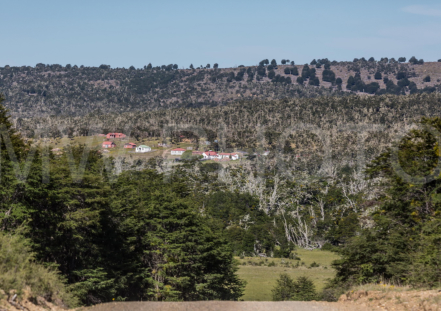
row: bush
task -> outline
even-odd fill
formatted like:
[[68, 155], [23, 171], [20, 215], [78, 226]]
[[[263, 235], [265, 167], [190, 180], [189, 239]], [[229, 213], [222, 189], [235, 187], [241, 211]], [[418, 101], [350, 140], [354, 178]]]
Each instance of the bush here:
[[268, 265], [268, 267], [275, 267], [276, 265], [277, 264], [273, 261], [271, 261]]
[[320, 265], [314, 261], [314, 262], [310, 264], [311, 269], [312, 268], [316, 267], [320, 267]]
[[331, 251], [335, 252], [338, 251], [339, 248], [338, 247], [333, 245], [330, 243], [326, 243], [322, 246], [321, 250], [326, 251]]
[[307, 277], [298, 277], [295, 282], [288, 274], [281, 274], [277, 282], [276, 286], [272, 289], [273, 301], [284, 301], [288, 300], [301, 301], [309, 301], [314, 300], [318, 297], [316, 292], [314, 283]]
[[431, 82], [431, 78], [428, 74], [423, 80], [423, 82]]
[[18, 235], [8, 235], [0, 234], [0, 288], [7, 292], [14, 289], [20, 293], [25, 287], [30, 286], [32, 295], [41, 296], [52, 302], [61, 302], [58, 304], [64, 304], [72, 307], [77, 305], [77, 301], [73, 296], [66, 288], [64, 281], [54, 269], [45, 267], [39, 263], [35, 262], [34, 255], [31, 251], [27, 240]]
[[375, 79], [377, 80], [381, 80], [382, 78], [382, 74], [380, 72], [376, 72], [374, 76]]

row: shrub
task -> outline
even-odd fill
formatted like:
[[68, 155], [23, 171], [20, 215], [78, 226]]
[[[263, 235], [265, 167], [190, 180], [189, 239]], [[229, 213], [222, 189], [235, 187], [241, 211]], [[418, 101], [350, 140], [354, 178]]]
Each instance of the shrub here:
[[321, 266], [319, 264], [314, 261], [314, 262], [310, 264], [311, 269], [312, 268]]
[[268, 265], [268, 267], [275, 267], [276, 265], [277, 264], [273, 261], [271, 261]]
[[317, 299], [317, 294], [314, 283], [307, 277], [298, 277], [295, 282], [288, 274], [281, 274], [277, 282], [276, 286], [272, 289], [273, 301], [284, 301], [288, 300], [301, 301], [309, 301]]
[[430, 82], [431, 80], [431, 78], [428, 74], [423, 80], [423, 82]]
[[47, 268], [40, 264], [35, 262], [34, 255], [31, 251], [27, 240], [18, 235], [8, 235], [0, 234], [0, 288], [7, 291], [14, 289], [19, 292], [28, 286], [31, 288], [32, 295], [44, 297], [49, 300], [55, 302], [59, 301], [59, 304], [64, 304], [70, 306], [77, 306], [77, 301], [66, 288], [64, 281], [60, 276], [57, 271], [51, 268]]
[[376, 72], [374, 76], [375, 79], [377, 80], [381, 80], [382, 78], [382, 74], [380, 72]]

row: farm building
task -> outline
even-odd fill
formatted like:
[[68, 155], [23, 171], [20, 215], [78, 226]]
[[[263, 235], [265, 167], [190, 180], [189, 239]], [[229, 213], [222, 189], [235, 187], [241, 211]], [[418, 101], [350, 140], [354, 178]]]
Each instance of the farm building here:
[[132, 143], [126, 143], [124, 146], [124, 148], [131, 149], [136, 148], [136, 144]]
[[137, 147], [136, 148], [136, 152], [139, 153], [144, 153], [149, 152], [151, 151], [151, 147], [145, 145], [141, 145]]
[[202, 154], [205, 160], [206, 159], [210, 159], [208, 160], [215, 159], [221, 159], [221, 156], [216, 152], [209, 150], [211, 151], [207, 151], [203, 153]]
[[102, 147], [105, 148], [112, 148], [116, 147], [116, 144], [113, 142], [109, 141], [105, 141], [102, 143]]
[[239, 154], [235, 153], [221, 153], [218, 155], [222, 158], [220, 159], [225, 159], [238, 160], [239, 158]]
[[187, 150], [182, 148], [177, 148], [172, 150], [171, 151], [171, 155], [181, 155]]
[[126, 135], [122, 133], [109, 133], [106, 135], [107, 139], [123, 138], [127, 137], [126, 136]]

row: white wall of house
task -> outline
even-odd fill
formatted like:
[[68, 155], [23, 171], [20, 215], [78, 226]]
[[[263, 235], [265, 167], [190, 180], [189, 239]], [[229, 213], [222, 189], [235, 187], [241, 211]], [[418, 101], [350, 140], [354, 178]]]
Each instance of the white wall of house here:
[[181, 155], [186, 151], [176, 151], [172, 150], [171, 153], [171, 155]]
[[136, 147], [136, 152], [141, 153], [149, 152], [151, 151], [151, 147], [147, 146], [140, 146]]

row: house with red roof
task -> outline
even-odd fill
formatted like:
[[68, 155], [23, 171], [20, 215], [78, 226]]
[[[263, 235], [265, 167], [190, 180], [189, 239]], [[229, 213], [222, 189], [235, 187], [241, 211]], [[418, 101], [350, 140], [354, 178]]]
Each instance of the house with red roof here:
[[112, 148], [116, 147], [116, 144], [114, 142], [110, 141], [105, 141], [102, 143], [102, 147], [105, 148]]
[[109, 133], [106, 135], [107, 139], [123, 138], [127, 137], [126, 136], [126, 135], [122, 133]]
[[129, 143], [124, 144], [124, 148], [129, 149], [131, 149], [136, 148], [136, 144], [132, 143], [129, 142]]
[[171, 155], [182, 155], [186, 150], [187, 149], [180, 148], [176, 148], [171, 150]]

